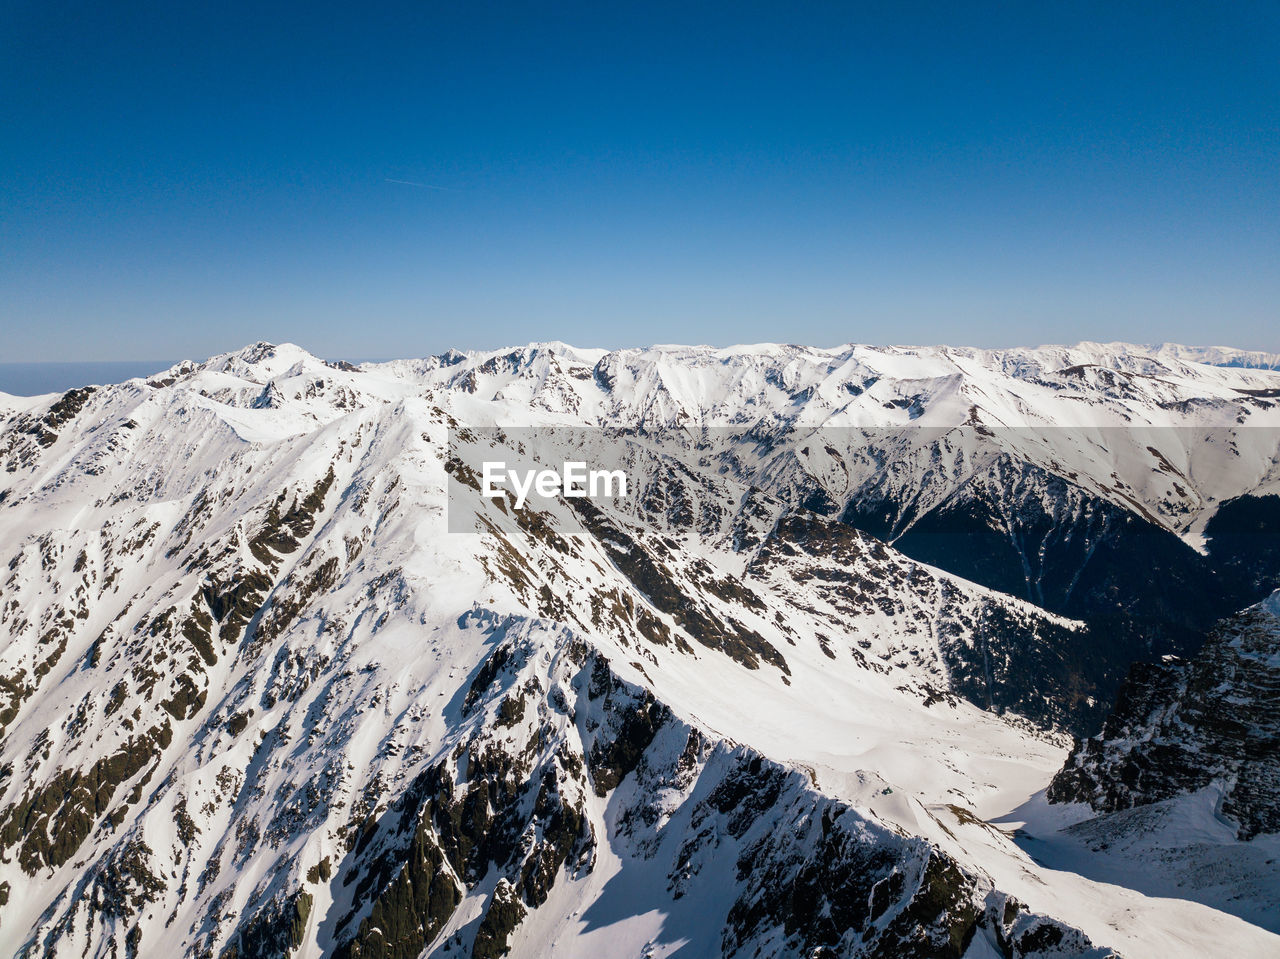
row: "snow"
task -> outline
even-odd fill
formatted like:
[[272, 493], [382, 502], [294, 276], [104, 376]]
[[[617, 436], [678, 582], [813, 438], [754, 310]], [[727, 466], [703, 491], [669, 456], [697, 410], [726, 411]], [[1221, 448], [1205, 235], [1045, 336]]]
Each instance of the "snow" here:
[[[948, 681], [932, 603], [904, 589], [904, 613], [843, 613], [804, 584], [818, 562], [750, 574], [726, 524], [704, 538], [670, 527], [672, 574], [715, 613], [736, 616], [786, 658], [787, 674], [766, 662], [753, 670], [712, 648], [645, 645], [629, 632], [590, 624], [588, 596], [614, 590], [674, 629], [679, 626], [629, 583], [614, 561], [632, 547], [609, 535], [593, 537], [568, 508], [550, 508], [546, 522], [580, 546], [576, 556], [554, 556], [496, 504], [481, 504], [467, 533], [448, 532], [444, 463], [450, 427], [652, 425], [656, 450], [694, 469], [703, 427], [731, 436], [756, 423], [776, 437], [840, 437], [830, 451], [713, 460], [699, 503], [745, 505], [752, 487], [779, 494], [799, 476], [817, 476], [844, 501], [927, 473], [909, 468], [894, 476], [864, 453], [869, 445], [939, 461], [917, 500], [940, 503], [1003, 453], [1066, 474], [1128, 510], [1136, 503], [1195, 546], [1219, 504], [1241, 493], [1280, 489], [1276, 409], [1238, 391], [1280, 387], [1274, 358], [1218, 348], [1084, 344], [1028, 350], [781, 346], [667, 347], [609, 352], [551, 344], [336, 369], [292, 344], [260, 344], [165, 372], [171, 387], [134, 382], [101, 390], [46, 448], [24, 443], [19, 429], [58, 399], [0, 396], [0, 456], [26, 457], [0, 480], [0, 562], [7, 608], [0, 620], [0, 670], [32, 677], [49, 650], [39, 635], [69, 609], [66, 647], [6, 726], [0, 759], [21, 773], [0, 784], [0, 809], [64, 769], [85, 769], [167, 714], [160, 708], [179, 665], [149, 658], [157, 612], [186, 609], [214, 577], [259, 568], [249, 542], [280, 495], [296, 503], [334, 470], [317, 522], [271, 572], [271, 596], [283, 599], [335, 558], [339, 577], [263, 649], [229, 643], [198, 676], [207, 700], [197, 716], [170, 719], [174, 740], [131, 807], [120, 803], [142, 777], [119, 784], [112, 804], [126, 813], [120, 829], [95, 831], [69, 862], [27, 876], [10, 857], [0, 868], [11, 889], [0, 937], [5, 954], [66, 918], [69, 953], [106, 948], [67, 894], [96, 860], [138, 837], [168, 866], [160, 905], [145, 911], [145, 943], [157, 955], [182, 955], [217, 895], [225, 915], [242, 915], [326, 856], [341, 863], [353, 809], [375, 782], [400, 784], [458, 743], [465, 690], [495, 640], [494, 623], [541, 648], [548, 676], [568, 635], [603, 653], [621, 678], [649, 690], [683, 722], [723, 744], [740, 744], [806, 774], [815, 788], [903, 835], [924, 836], [1020, 899], [1132, 958], [1277, 953], [1275, 836], [1233, 845], [1204, 792], [1143, 813], [1102, 816], [1043, 803], [1042, 790], [1066, 757], [1066, 740], [958, 700], [926, 704], [922, 690]], [[514, 937], [514, 956], [718, 955], [719, 933], [704, 921], [729, 909], [735, 890], [697, 885], [681, 900], [645, 898], [668, 882], [658, 867], [603, 841], [591, 873], [559, 881]], [[987, 602], [1070, 629], [1072, 623], [890, 553], [892, 561], [972, 610]], [[274, 824], [314, 787], [328, 798], [277, 839], [237, 850], [237, 830]], [[696, 586], [717, 575], [747, 584], [763, 608], [734, 609]], [[602, 835], [615, 835], [626, 785], [611, 799], [588, 796], [589, 819]], [[314, 887], [313, 917], [340, 916], [353, 893], [338, 883]], [[439, 941], [474, 926], [492, 886], [471, 890]], [[319, 957], [332, 942], [332, 921], [312, 920], [298, 957]], [[688, 796], [671, 796], [665, 854], [685, 834]], [[178, 803], [201, 813], [199, 836], [186, 848], [175, 826]], [[533, 614], [543, 584], [569, 609], [564, 623]], [[130, 688], [125, 710], [106, 714], [104, 704], [118, 681]], [[143, 665], [162, 676], [155, 693], [143, 694], [135, 679]], [[832, 621], [836, 659], [820, 648], [816, 630]], [[516, 574], [499, 568], [505, 542], [525, 564]], [[994, 944], [978, 937], [966, 955], [995, 956]], [[243, 733], [226, 733], [228, 721], [252, 708]], [[223, 869], [197, 892], [197, 878], [211, 861]], [[964, 431], [973, 411], [992, 437]], [[1280, 618], [1280, 590], [1261, 605]], [[1118, 388], [1096, 370], [1124, 374]]]
[[1235, 839], [1235, 827], [1221, 816], [1222, 784], [1211, 784], [1193, 794], [1099, 816], [1083, 804], [1049, 805], [1040, 793], [1010, 814], [992, 820], [1003, 828], [1018, 829], [1016, 842], [1037, 864], [1161, 899], [1172, 900], [1191, 914], [1201, 914], [1206, 905], [1274, 933], [1280, 933], [1280, 836], [1265, 833], [1245, 843]]
[[1280, 590], [1276, 590], [1260, 604], [1261, 608], [1266, 612], [1280, 620]]

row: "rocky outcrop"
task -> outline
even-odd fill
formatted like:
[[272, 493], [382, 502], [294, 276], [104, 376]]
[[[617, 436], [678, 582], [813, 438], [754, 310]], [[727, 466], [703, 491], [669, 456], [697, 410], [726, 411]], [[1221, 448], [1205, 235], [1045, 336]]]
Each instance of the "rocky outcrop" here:
[[1261, 833], [1280, 831], [1280, 618], [1280, 591], [1265, 602], [1224, 620], [1211, 632], [1201, 652], [1191, 660], [1168, 657], [1157, 663], [1136, 663], [1100, 735], [1077, 743], [1063, 769], [1054, 777], [1047, 794], [1051, 802], [1084, 802], [1103, 813], [1173, 798], [1218, 781], [1224, 788], [1221, 814], [1237, 824], [1238, 837], [1245, 840]]

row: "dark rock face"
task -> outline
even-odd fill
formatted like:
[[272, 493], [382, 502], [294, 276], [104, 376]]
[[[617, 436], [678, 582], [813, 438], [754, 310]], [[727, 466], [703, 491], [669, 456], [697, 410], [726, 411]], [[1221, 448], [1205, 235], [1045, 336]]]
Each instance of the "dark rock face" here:
[[[112, 800], [120, 784], [145, 771], [126, 803], [131, 804], [138, 801], [171, 737], [168, 724], [149, 730], [109, 756], [101, 758], [88, 770], [63, 770], [50, 786], [40, 789], [29, 789], [21, 801], [6, 808], [0, 815], [0, 849], [18, 845], [18, 859], [25, 871], [32, 874], [44, 866], [58, 866], [68, 861], [88, 836], [99, 818], [112, 809]], [[123, 806], [114, 810], [116, 815], [123, 819]]]
[[[348, 859], [338, 867], [344, 887], [354, 884], [351, 910], [336, 923], [337, 957], [416, 957], [437, 937], [465, 895], [496, 868], [500, 876], [474, 940], [475, 956], [505, 955], [509, 936], [529, 910], [543, 904], [562, 870], [570, 874], [591, 870], [596, 840], [583, 806], [587, 786], [584, 760], [556, 738], [545, 704], [504, 724], [485, 725], [481, 708], [496, 705], [497, 716], [510, 701], [507, 688], [524, 678], [521, 695], [531, 698], [543, 690], [526, 676], [531, 650], [511, 643], [498, 645], [478, 669], [466, 698], [466, 708], [477, 722], [473, 732], [450, 756], [423, 770], [391, 804], [387, 812], [359, 824]], [[586, 675], [603, 673], [595, 699], [622, 689], [599, 660], [574, 649]], [[646, 714], [656, 705], [641, 699], [618, 707]], [[608, 745], [616, 748], [619, 741], [609, 737]]]
[[1190, 627], [1212, 612], [1195, 608], [1206, 597], [1184, 595], [1175, 589], [1206, 572], [1204, 560], [1174, 534], [1142, 516], [1136, 507], [1127, 509], [1089, 493], [1070, 480], [1037, 467], [1004, 458], [973, 479], [943, 504], [915, 519], [902, 533], [887, 531], [889, 540], [905, 554], [1061, 614], [1088, 619], [1113, 607], [1118, 596], [1133, 604], [1130, 614]]
[[1221, 567], [1225, 579], [1238, 590], [1243, 599], [1235, 605], [1241, 607], [1275, 587], [1275, 574], [1280, 568], [1280, 495], [1259, 496], [1245, 495], [1224, 502], [1206, 525], [1205, 535], [1209, 556]]
[[[1063, 650], [1076, 669], [1075, 687], [1088, 690], [1096, 701], [1111, 702], [1130, 662], [1170, 654], [1187, 657], [1197, 653], [1204, 635], [1218, 619], [1259, 600], [1275, 587], [1280, 573], [1280, 496], [1243, 496], [1225, 503], [1206, 528], [1208, 552], [1202, 556], [1143, 511], [1135, 499], [1128, 498], [1128, 509], [1087, 491], [1070, 479], [1024, 463], [1003, 458], [935, 508], [915, 516], [907, 503], [890, 500], [849, 503], [841, 519], [890, 543], [905, 555], [993, 589], [1025, 599], [1048, 611], [1088, 622], [1091, 632]], [[1098, 717], [1068, 698], [1072, 729], [1095, 732]]]
[[1192, 660], [1168, 658], [1156, 664], [1136, 663], [1101, 734], [1077, 744], [1063, 769], [1054, 778], [1047, 793], [1051, 802], [1086, 802], [1099, 812], [1109, 812], [1175, 797], [1219, 781], [1226, 787], [1221, 812], [1236, 823], [1240, 839], [1280, 830], [1280, 620], [1267, 609], [1274, 599], [1221, 622], [1210, 634], [1201, 652]]
[[242, 926], [230, 945], [221, 954], [220, 959], [273, 959], [291, 954], [301, 944], [312, 904], [312, 896], [304, 891], [299, 891], [281, 902], [271, 901]]
[[478, 929], [472, 952], [474, 959], [497, 959], [509, 951], [508, 939], [527, 913], [514, 888], [507, 879], [501, 879], [498, 883], [491, 902]]

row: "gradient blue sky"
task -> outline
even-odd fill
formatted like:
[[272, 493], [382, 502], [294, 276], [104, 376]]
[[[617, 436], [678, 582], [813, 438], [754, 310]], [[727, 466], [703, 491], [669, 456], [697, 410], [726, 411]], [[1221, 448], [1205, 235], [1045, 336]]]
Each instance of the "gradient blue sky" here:
[[1280, 3], [1246, 3], [527, 4], [51, 3], [0, 1], [0, 360], [195, 358], [260, 339], [295, 341], [326, 357], [375, 358], [550, 339], [610, 347], [662, 342], [942, 342], [997, 346], [1092, 339], [1172, 340], [1280, 350]]

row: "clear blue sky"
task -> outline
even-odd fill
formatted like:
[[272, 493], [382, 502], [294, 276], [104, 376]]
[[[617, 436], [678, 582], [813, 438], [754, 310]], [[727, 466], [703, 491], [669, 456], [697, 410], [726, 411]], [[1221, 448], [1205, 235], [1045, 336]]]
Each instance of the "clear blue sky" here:
[[658, 342], [946, 342], [994, 346], [1093, 339], [1172, 340], [1280, 349], [1280, 3], [1219, 3], [539, 4], [52, 3], [0, 1], [0, 360], [195, 358], [259, 339], [295, 341], [324, 356], [391, 357], [548, 339], [611, 347]]

